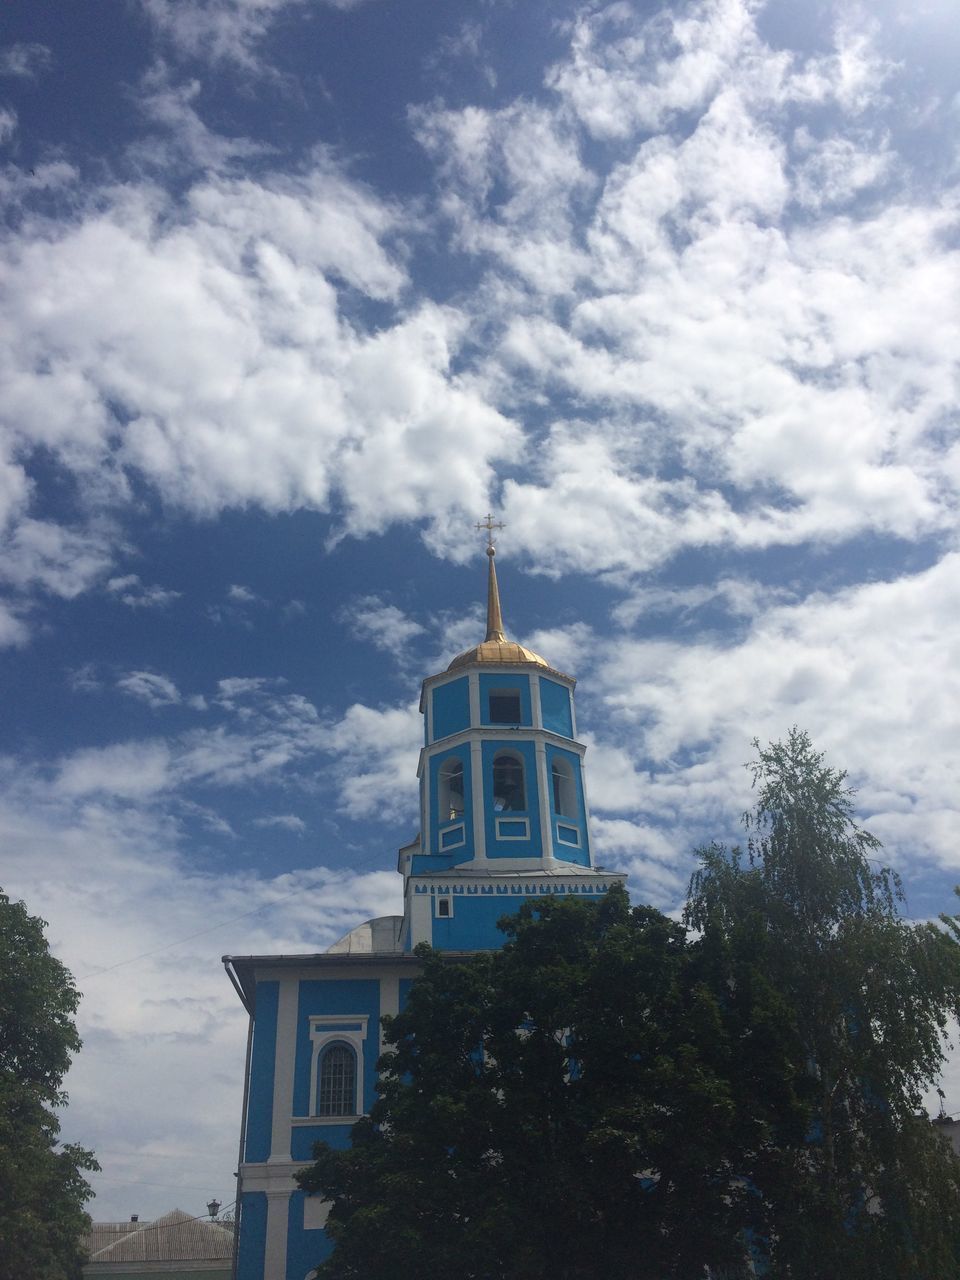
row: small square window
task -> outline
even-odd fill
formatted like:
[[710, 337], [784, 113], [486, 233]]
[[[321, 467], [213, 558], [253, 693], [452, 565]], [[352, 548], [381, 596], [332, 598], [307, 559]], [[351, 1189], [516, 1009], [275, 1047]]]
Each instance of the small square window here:
[[490, 722], [498, 724], [510, 724], [519, 725], [521, 721], [520, 695], [518, 691], [499, 691], [490, 693], [489, 702]]

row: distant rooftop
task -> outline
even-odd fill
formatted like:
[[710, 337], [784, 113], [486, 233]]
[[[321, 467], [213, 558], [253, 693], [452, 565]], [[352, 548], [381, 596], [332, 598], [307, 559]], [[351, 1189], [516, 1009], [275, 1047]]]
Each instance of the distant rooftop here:
[[203, 1218], [194, 1217], [177, 1208], [153, 1222], [138, 1221], [94, 1223], [85, 1243], [89, 1256], [89, 1264], [198, 1261], [230, 1261], [233, 1250], [233, 1231], [229, 1226]]

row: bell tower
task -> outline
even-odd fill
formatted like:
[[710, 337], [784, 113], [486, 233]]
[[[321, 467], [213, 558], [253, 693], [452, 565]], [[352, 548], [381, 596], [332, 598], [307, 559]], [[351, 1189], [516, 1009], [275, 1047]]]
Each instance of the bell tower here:
[[[489, 517], [476, 527], [487, 532], [487, 627], [483, 641], [456, 656], [445, 671], [423, 680], [420, 709], [424, 717], [424, 743], [419, 766], [421, 834], [415, 843], [400, 851], [399, 868], [405, 879], [405, 939], [408, 947], [426, 939], [436, 946], [467, 950], [500, 945], [503, 937], [487, 927], [526, 897], [549, 892], [598, 892], [624, 877], [594, 869], [583, 764], [586, 747], [576, 739], [573, 677], [551, 667], [545, 658], [506, 637], [495, 562], [494, 530], [504, 527]], [[489, 900], [495, 915], [470, 907], [471, 899]], [[468, 912], [468, 919], [457, 925], [458, 911]]]

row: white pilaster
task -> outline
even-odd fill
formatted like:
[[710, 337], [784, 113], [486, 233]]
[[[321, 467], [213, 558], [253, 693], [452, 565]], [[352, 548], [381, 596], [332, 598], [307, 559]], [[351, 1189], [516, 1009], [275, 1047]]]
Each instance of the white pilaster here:
[[263, 1280], [286, 1280], [286, 1270], [289, 1204], [290, 1193], [289, 1189], [271, 1189], [266, 1191], [267, 1205], [267, 1216]]
[[472, 814], [475, 861], [486, 861], [483, 771], [482, 742], [475, 738], [470, 741]]
[[291, 1157], [291, 1119], [293, 1112], [293, 1093], [296, 1050], [299, 983], [291, 980], [280, 981], [279, 990], [276, 1046], [275, 1053], [271, 1148], [269, 1163], [288, 1162]]
[[550, 793], [547, 788], [552, 784], [547, 765], [545, 743], [538, 738], [535, 744], [535, 753], [538, 787], [541, 832], [544, 860], [550, 862], [554, 861], [553, 829], [549, 801]]
[[532, 724], [535, 729], [543, 729], [541, 700], [540, 695], [540, 680], [539, 676], [531, 676], [529, 682], [531, 693], [531, 704]]

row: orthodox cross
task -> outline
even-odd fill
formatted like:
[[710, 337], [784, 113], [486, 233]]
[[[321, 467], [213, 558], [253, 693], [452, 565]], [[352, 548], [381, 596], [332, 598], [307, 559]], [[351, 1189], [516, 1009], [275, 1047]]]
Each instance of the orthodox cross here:
[[488, 550], [494, 548], [494, 539], [493, 534], [494, 530], [501, 530], [506, 526], [501, 522], [494, 522], [490, 513], [488, 513], [484, 521], [477, 523], [475, 527], [479, 530], [487, 530], [487, 542]]

